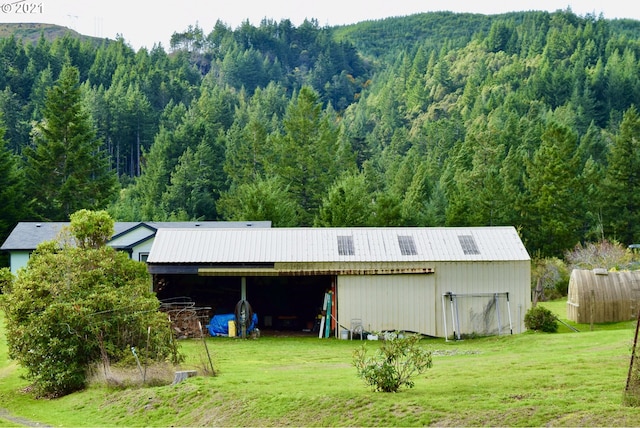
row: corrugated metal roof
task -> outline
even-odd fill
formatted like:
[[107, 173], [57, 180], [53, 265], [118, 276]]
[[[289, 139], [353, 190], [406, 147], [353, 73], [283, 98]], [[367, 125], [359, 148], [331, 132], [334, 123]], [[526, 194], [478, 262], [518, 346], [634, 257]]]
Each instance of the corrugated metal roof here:
[[[244, 229], [159, 229], [147, 260], [148, 264], [211, 264], [309, 262], [384, 262], [429, 261], [496, 261], [531, 260], [514, 227], [473, 227], [469, 228], [292, 228]], [[339, 255], [338, 236], [353, 236], [354, 255]], [[400, 246], [398, 236], [412, 236], [417, 254], [403, 255]], [[471, 236], [478, 250], [478, 254], [466, 254], [459, 238], [460, 235]]]

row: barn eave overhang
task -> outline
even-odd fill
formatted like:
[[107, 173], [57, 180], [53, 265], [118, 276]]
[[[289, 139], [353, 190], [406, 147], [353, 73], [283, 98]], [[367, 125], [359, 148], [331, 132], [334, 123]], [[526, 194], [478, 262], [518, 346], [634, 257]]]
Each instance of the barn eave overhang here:
[[185, 274], [198, 275], [201, 268], [202, 269], [219, 269], [223, 271], [225, 270], [252, 271], [266, 271], [273, 269], [274, 263], [267, 263], [245, 264], [245, 263], [230, 265], [212, 265], [196, 263], [148, 263], [147, 267], [149, 274]]
[[335, 275], [386, 275], [409, 274], [433, 274], [435, 270], [432, 264], [427, 264], [423, 262], [407, 262], [403, 263], [383, 262], [269, 262], [261, 262], [251, 263], [240, 263], [148, 263], [148, 271], [152, 274], [187, 274], [205, 276], [312, 276]]
[[209, 268], [199, 268], [197, 273], [201, 276], [314, 276], [337, 275], [382, 275], [405, 274], [430, 274], [434, 273], [434, 268], [354, 268], [291, 268], [293, 267], [281, 268], [276, 267], [270, 268]]

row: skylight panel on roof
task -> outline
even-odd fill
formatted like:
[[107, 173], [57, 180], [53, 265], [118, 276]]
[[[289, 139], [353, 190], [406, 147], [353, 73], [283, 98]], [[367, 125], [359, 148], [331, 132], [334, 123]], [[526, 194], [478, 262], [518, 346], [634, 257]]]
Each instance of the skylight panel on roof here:
[[337, 236], [338, 250], [339, 255], [355, 255], [354, 245], [353, 240], [353, 236]]
[[479, 255], [480, 252], [472, 235], [459, 235], [458, 238], [462, 248], [465, 255]]
[[398, 235], [398, 241], [400, 249], [402, 255], [417, 255], [417, 252], [413, 236]]

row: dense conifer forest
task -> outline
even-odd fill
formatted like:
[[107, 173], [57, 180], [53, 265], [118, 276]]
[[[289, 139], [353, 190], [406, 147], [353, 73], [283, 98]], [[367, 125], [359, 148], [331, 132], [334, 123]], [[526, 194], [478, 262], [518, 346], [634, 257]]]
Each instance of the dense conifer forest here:
[[277, 226], [517, 226], [531, 255], [560, 256], [577, 244], [608, 239], [625, 244], [640, 243], [640, 22], [575, 15], [569, 10], [553, 12], [524, 12], [490, 16], [448, 13], [429, 13], [336, 27], [322, 27], [313, 19], [295, 27], [289, 20], [244, 23], [236, 29], [219, 22], [211, 29], [192, 27], [174, 33], [169, 46], [135, 51], [124, 39], [99, 41], [70, 34], [31, 41], [14, 34], [0, 37], [0, 242], [19, 220], [66, 220], [78, 208], [107, 209], [117, 221], [172, 220], [270, 220]]

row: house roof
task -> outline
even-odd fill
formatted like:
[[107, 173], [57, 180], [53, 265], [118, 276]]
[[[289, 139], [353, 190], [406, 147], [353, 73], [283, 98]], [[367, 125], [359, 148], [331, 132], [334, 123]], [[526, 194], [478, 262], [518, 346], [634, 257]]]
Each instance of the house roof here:
[[42, 242], [54, 239], [58, 236], [63, 227], [68, 226], [69, 222], [20, 222], [15, 227], [0, 248], [0, 250], [12, 251], [13, 250], [34, 250], [38, 244]]
[[218, 264], [316, 262], [397, 262], [446, 261], [498, 261], [531, 260], [514, 227], [473, 227], [469, 228], [280, 228], [258, 229], [159, 229], [147, 260], [147, 264]]
[[[117, 248], [123, 248], [133, 245], [137, 242], [143, 241], [153, 236], [158, 229], [163, 228], [169, 229], [182, 228], [233, 228], [254, 227], [258, 228], [271, 227], [271, 221], [235, 222], [225, 222], [204, 221], [200, 222], [114, 222], [114, 234], [110, 240], [114, 241], [138, 229], [146, 229], [142, 237], [138, 235], [130, 241], [120, 239]], [[30, 251], [35, 249], [40, 243], [57, 239], [60, 232], [64, 226], [68, 226], [70, 222], [20, 222], [15, 227], [0, 248], [5, 251]]]

